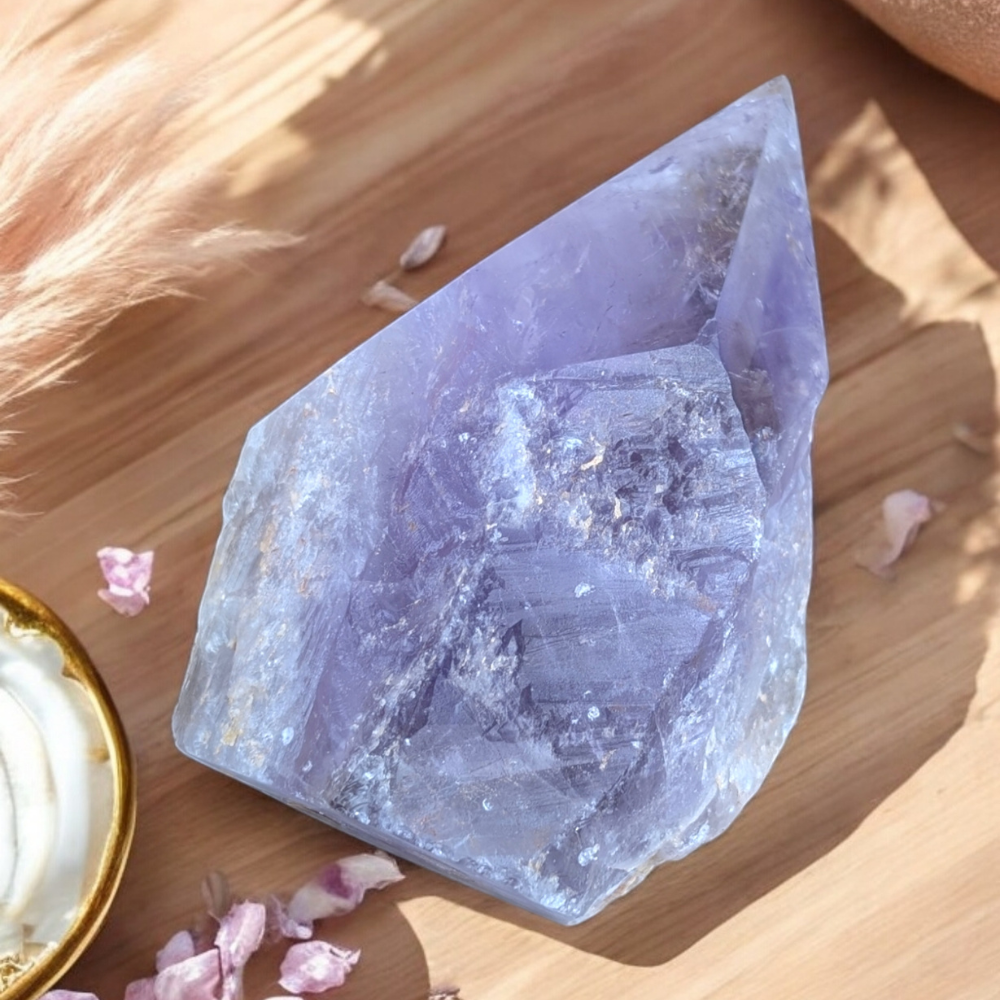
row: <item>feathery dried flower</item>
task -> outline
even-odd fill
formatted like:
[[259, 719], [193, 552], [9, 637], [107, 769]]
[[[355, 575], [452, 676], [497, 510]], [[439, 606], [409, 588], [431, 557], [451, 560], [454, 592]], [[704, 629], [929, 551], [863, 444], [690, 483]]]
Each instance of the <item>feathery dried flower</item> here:
[[168, 70], [143, 53], [105, 67], [94, 50], [66, 54], [21, 39], [0, 48], [0, 413], [28, 392], [57, 382], [71, 367], [81, 345], [126, 308], [163, 295], [176, 294], [192, 280], [254, 252], [291, 244], [294, 238], [227, 225], [215, 227], [206, 222], [206, 206], [221, 187], [221, 175], [212, 163], [187, 163], [184, 114], [199, 96], [178, 68]]

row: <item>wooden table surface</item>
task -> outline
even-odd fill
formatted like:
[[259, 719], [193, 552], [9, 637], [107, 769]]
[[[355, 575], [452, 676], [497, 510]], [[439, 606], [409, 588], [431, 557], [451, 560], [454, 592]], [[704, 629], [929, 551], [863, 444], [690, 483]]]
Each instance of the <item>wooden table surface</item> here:
[[[820, 412], [815, 451], [817, 558], [809, 628], [811, 682], [802, 717], [760, 794], [726, 835], [681, 863], [661, 867], [633, 894], [583, 926], [566, 930], [416, 868], [328, 934], [364, 952], [344, 1000], [417, 1000], [443, 980], [459, 985], [466, 1000], [629, 998], [995, 998], [1000, 996], [1000, 668], [998, 465], [952, 440], [956, 420], [994, 432], [1000, 350], [1000, 107], [917, 62], [838, 0], [167, 0], [73, 0], [51, 8], [53, 44], [123, 25], [167, 52], [218, 64], [218, 83], [198, 138], [232, 169], [230, 215], [308, 238], [182, 300], [136, 310], [105, 332], [70, 384], [34, 397], [13, 422], [23, 435], [1, 458], [29, 518], [4, 528], [0, 573], [44, 598], [76, 629], [105, 675], [132, 737], [140, 779], [139, 829], [128, 873], [105, 930], [65, 983], [116, 1000], [127, 981], [149, 973], [155, 949], [199, 912], [201, 876], [221, 865], [243, 894], [291, 889], [327, 860], [357, 848], [349, 839], [179, 756], [168, 727], [194, 632], [196, 610], [220, 521], [220, 502], [246, 430], [257, 418], [388, 321], [358, 299], [423, 225], [448, 224], [447, 249], [404, 287], [423, 296], [570, 200], [776, 73], [788, 74], [795, 90], [812, 193], [833, 380]], [[854, 566], [884, 494], [908, 486], [947, 502], [888, 582]], [[122, 620], [97, 600], [96, 548], [109, 543], [156, 549], [153, 605], [139, 619]], [[249, 984], [248, 1000], [276, 994], [273, 963]]]

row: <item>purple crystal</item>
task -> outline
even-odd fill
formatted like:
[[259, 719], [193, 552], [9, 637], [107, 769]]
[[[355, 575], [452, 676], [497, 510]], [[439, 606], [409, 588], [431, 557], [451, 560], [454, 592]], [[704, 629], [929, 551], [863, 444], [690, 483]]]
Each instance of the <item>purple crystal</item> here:
[[810, 431], [827, 372], [809, 215], [796, 123], [788, 83], [780, 78], [751, 93], [501, 249], [333, 366], [252, 429], [224, 503], [225, 522], [200, 611], [197, 639], [174, 721], [177, 745], [189, 755], [376, 845], [563, 923], [582, 921], [636, 884], [659, 862], [681, 857], [725, 829], [759, 787], [796, 718], [805, 681], [804, 619], [811, 572]]

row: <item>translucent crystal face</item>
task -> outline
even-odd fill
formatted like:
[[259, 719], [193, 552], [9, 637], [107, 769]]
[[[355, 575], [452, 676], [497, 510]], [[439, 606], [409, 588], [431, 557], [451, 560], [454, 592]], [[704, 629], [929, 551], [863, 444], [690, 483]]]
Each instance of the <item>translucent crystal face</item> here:
[[182, 751], [379, 846], [566, 924], [583, 920], [637, 883], [657, 862], [682, 856], [725, 829], [763, 780], [798, 713], [805, 677], [804, 617], [811, 569], [810, 429], [827, 371], [809, 217], [796, 124], [787, 83], [781, 78], [753, 92], [506, 246], [350, 354], [252, 428], [224, 505], [225, 522], [201, 608], [197, 638], [173, 726]]

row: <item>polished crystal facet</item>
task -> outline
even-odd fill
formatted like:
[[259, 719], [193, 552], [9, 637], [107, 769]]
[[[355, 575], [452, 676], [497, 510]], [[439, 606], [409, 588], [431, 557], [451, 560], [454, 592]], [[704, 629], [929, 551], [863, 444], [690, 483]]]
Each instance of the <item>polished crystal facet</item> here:
[[805, 681], [804, 619], [811, 572], [810, 430], [827, 371], [806, 189], [790, 90], [782, 78], [761, 87], [507, 245], [334, 365], [252, 429], [224, 504], [225, 523], [202, 604], [195, 647], [173, 725], [182, 751], [378, 846], [566, 924], [581, 921], [636, 884], [659, 862], [681, 857], [725, 829], [761, 783], [797, 716]]

